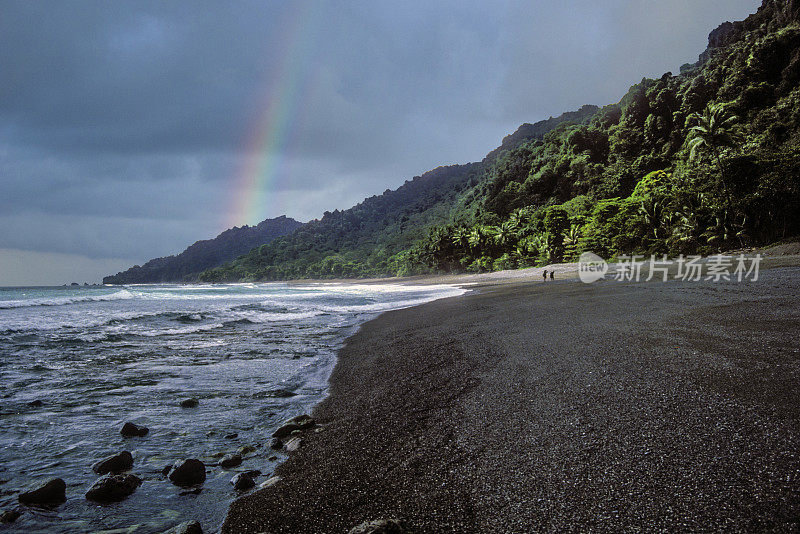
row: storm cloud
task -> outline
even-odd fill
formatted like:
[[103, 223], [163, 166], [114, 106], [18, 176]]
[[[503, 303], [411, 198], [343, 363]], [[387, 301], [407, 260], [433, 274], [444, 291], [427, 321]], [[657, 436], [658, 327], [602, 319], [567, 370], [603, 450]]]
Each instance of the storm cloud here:
[[[38, 276], [36, 264], [20, 267], [29, 258], [68, 254], [82, 257], [79, 272], [95, 281], [109, 265], [140, 263], [151, 257], [178, 252], [195, 240], [214, 236], [232, 221], [240, 225], [284, 214], [303, 220], [319, 217], [326, 210], [343, 209], [438, 165], [479, 160], [522, 122], [534, 122], [588, 103], [602, 105], [619, 100], [630, 85], [694, 61], [705, 47], [708, 32], [724, 20], [740, 20], [757, 8], [757, 0], [696, 1], [678, 0], [486, 2], [300, 2], [266, 1], [78, 2], [5, 0], [0, 11], [0, 256], [20, 256], [0, 264], [31, 272], [30, 281], [61, 283], [50, 269]], [[286, 129], [281, 147], [279, 174], [256, 212], [236, 219], [234, 199], [238, 179], [250, 152], [267, 148], [253, 144], [269, 101], [286, 106]], [[295, 82], [284, 95], [279, 92], [288, 75]]]

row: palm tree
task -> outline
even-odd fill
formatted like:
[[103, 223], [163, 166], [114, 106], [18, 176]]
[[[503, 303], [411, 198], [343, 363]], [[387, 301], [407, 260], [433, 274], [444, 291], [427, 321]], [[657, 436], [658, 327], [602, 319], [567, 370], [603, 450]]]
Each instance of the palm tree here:
[[494, 237], [495, 243], [502, 247], [506, 247], [517, 240], [516, 230], [518, 226], [509, 220], [502, 223], [498, 229]]
[[693, 242], [699, 237], [701, 225], [700, 214], [704, 211], [704, 207], [707, 200], [703, 193], [697, 193], [687, 197], [683, 206], [674, 213], [675, 221], [672, 225], [672, 233], [674, 237], [678, 242], [686, 244]]
[[564, 244], [569, 245], [577, 243], [580, 237], [580, 228], [581, 228], [579, 224], [572, 224], [569, 229], [563, 232], [563, 238]]
[[733, 125], [738, 121], [738, 117], [729, 114], [723, 106], [709, 103], [702, 114], [695, 113], [690, 116], [697, 124], [690, 129], [689, 138], [690, 160], [694, 160], [700, 151], [709, 153], [713, 158], [718, 168], [728, 209], [730, 210], [730, 202], [729, 186], [725, 170], [721, 158], [721, 149], [736, 146], [740, 140], [738, 135], [732, 129]]
[[659, 237], [659, 232], [662, 222], [663, 211], [664, 211], [662, 202], [652, 197], [648, 197], [642, 201], [639, 210], [639, 212], [644, 220], [646, 225], [652, 230], [654, 236], [657, 240]]
[[571, 257], [575, 255], [579, 240], [581, 236], [581, 226], [578, 224], [572, 224], [570, 228], [563, 233], [563, 243], [565, 247], [565, 257]]
[[482, 238], [482, 254], [487, 255], [491, 255], [491, 253], [499, 242], [498, 236], [500, 233], [500, 228], [493, 225], [486, 225], [481, 228]]
[[463, 227], [457, 227], [453, 232], [451, 239], [453, 245], [462, 249], [466, 249], [469, 244], [469, 234]]
[[473, 227], [468, 236], [468, 244], [471, 250], [474, 251], [480, 248], [483, 242], [483, 235], [481, 231], [480, 227]]
[[521, 256], [530, 257], [534, 257], [538, 255], [538, 250], [537, 241], [538, 236], [528, 235], [520, 240], [517, 245], [517, 251]]
[[532, 248], [536, 250], [538, 259], [541, 264], [545, 264], [550, 262], [554, 256], [555, 248], [554, 237], [548, 233], [539, 234], [532, 238], [530, 242]]
[[709, 245], [719, 242], [726, 242], [731, 237], [726, 222], [724, 214], [721, 216], [715, 216], [713, 222], [707, 227], [706, 231], [702, 233], [702, 237], [704, 237]]

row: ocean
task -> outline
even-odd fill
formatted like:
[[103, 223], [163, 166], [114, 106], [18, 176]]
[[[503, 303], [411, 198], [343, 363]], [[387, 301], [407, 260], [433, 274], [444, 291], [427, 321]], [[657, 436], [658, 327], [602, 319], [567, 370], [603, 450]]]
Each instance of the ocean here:
[[[218, 530], [230, 502], [239, 495], [229, 482], [238, 471], [261, 470], [256, 483], [264, 482], [286, 453], [269, 450], [270, 434], [288, 417], [309, 412], [326, 394], [328, 377], [335, 363], [337, 350], [359, 325], [380, 313], [466, 292], [462, 289], [443, 285], [419, 286], [392, 284], [268, 284], [160, 285], [0, 288], [0, 510], [20, 509], [23, 513], [14, 524], [3, 527], [8, 532], [160, 532], [186, 520], [199, 520], [207, 533]], [[118, 503], [101, 506], [85, 499], [84, 494], [98, 477], [90, 468], [95, 461], [124, 450], [132, 452], [135, 461], [131, 472], [145, 480], [134, 494]], [[244, 446], [256, 448], [237, 469], [208, 468], [207, 480], [197, 492], [178, 488], [162, 475], [162, 468], [182, 458], [197, 458], [209, 463]], [[16, 496], [28, 486], [56, 477], [67, 481], [67, 502], [53, 510], [20, 507]], [[150, 428], [144, 438], [123, 438], [119, 432], [127, 420]], [[197, 408], [180, 408], [181, 399], [198, 398]]]

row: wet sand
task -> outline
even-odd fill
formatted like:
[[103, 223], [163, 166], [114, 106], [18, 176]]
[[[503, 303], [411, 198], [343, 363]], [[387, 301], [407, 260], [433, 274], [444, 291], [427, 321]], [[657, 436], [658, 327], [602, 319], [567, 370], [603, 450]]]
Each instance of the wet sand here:
[[642, 283], [560, 281], [481, 286], [471, 294], [385, 314], [364, 325], [345, 345], [331, 379], [330, 396], [313, 411], [323, 431], [306, 434], [306, 443], [276, 470], [283, 480], [233, 503], [222, 532], [344, 533], [367, 519], [402, 517], [413, 532], [524, 532], [652, 530], [687, 531], [794, 531], [800, 522], [800, 267], [765, 269], [757, 283], [678, 282]]

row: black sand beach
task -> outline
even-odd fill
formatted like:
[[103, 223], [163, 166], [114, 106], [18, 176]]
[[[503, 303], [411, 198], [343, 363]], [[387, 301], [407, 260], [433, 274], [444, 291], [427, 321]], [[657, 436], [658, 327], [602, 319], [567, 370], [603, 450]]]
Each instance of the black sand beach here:
[[800, 291], [800, 267], [763, 270], [760, 281], [752, 283], [622, 283], [610, 281], [587, 285], [576, 282], [531, 283], [484, 287], [469, 295], [384, 314], [363, 326], [344, 348], [331, 379], [330, 395], [313, 413], [324, 429], [306, 434], [305, 444], [275, 473], [283, 478], [277, 484], [236, 501], [231, 508], [222, 532], [344, 533], [365, 520], [402, 517], [413, 532], [664, 531], [796, 531], [800, 526]]

